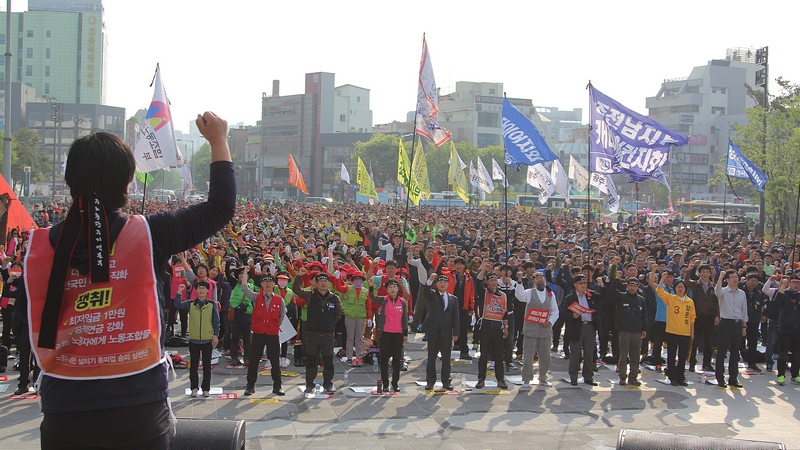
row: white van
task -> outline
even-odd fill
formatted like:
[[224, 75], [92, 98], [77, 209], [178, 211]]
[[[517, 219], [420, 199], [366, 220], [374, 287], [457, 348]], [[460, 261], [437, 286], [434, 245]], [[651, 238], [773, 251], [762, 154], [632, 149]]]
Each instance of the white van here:
[[324, 197], [315, 197], [311, 196], [304, 199], [304, 203], [308, 204], [317, 203], [333, 203], [333, 199], [332, 198]]

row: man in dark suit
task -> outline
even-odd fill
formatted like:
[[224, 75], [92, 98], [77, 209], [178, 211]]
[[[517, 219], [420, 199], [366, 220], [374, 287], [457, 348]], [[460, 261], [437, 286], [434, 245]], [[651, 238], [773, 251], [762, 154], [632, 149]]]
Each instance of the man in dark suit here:
[[[428, 357], [426, 369], [426, 390], [432, 390], [436, 380], [436, 359], [441, 351], [442, 364], [441, 380], [445, 390], [452, 390], [451, 376], [451, 352], [453, 342], [458, 340], [459, 332], [459, 305], [457, 297], [447, 292], [449, 279], [446, 275], [439, 275], [433, 272], [426, 283], [428, 287], [425, 292], [427, 296], [427, 316], [423, 324], [423, 330], [428, 336]], [[435, 287], [431, 286], [435, 283]]]
[[[571, 357], [569, 364], [569, 374], [572, 386], [577, 386], [580, 367], [581, 355], [583, 356], [583, 365], [582, 372], [584, 383], [593, 386], [599, 385], [593, 378], [595, 361], [594, 357], [596, 348], [595, 339], [600, 320], [597, 310], [597, 293], [587, 289], [587, 278], [583, 275], [578, 275], [574, 277], [574, 291], [564, 299], [562, 314], [568, 324]], [[568, 308], [576, 303], [593, 312], [582, 314], [576, 313]]]

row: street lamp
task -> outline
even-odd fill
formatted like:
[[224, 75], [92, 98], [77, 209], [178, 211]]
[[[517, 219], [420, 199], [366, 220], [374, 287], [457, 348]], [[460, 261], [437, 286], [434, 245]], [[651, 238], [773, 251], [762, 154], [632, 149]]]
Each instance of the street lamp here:
[[44, 98], [46, 98], [52, 109], [51, 119], [54, 123], [53, 152], [52, 187], [52, 193], [53, 201], [55, 201], [56, 191], [56, 179], [57, 155], [57, 149], [60, 156], [60, 134], [61, 124], [63, 121], [63, 103], [58, 102], [56, 98], [45, 95]]

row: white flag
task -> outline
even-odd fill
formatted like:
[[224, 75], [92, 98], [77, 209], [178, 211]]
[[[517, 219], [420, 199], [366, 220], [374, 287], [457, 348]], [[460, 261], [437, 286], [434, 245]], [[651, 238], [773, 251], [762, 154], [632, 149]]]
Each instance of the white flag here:
[[160, 74], [160, 70], [157, 65], [156, 71], [154, 95], [144, 121], [142, 122], [134, 152], [134, 156], [139, 172], [146, 173], [169, 166], [177, 166], [183, 158], [176, 141], [169, 102], [163, 86]]
[[595, 173], [591, 173], [590, 185], [595, 187], [601, 192], [607, 194], [609, 193], [608, 184], [608, 179], [605, 174]]
[[607, 206], [612, 214], [616, 214], [620, 208], [620, 197], [617, 192], [615, 185], [613, 181], [609, 175], [604, 175], [606, 178], [608, 190]]
[[189, 164], [183, 162], [181, 169], [181, 175], [183, 179], [183, 197], [184, 199], [189, 197], [191, 189], [193, 188], [193, 183], [192, 176]]
[[349, 184], [350, 184], [350, 177], [348, 172], [344, 164], [345, 163], [342, 163], [341, 170], [341, 179]]
[[555, 193], [556, 193], [565, 197], [565, 203], [569, 206], [571, 203], [569, 197], [571, 187], [565, 171], [559, 160], [557, 159], [552, 162], [551, 169], [551, 178], [555, 185]]
[[555, 186], [547, 170], [541, 162], [532, 166], [528, 166], [527, 179], [528, 184], [540, 190], [539, 197], [540, 202], [543, 206], [555, 191]]
[[570, 154], [569, 171], [568, 177], [575, 181], [575, 186], [578, 191], [583, 191], [588, 187], [589, 181], [589, 175], [587, 170], [579, 164], [575, 158]]
[[508, 182], [503, 171], [501, 167], [493, 157], [492, 160], [492, 164], [493, 168], [492, 173], [492, 179], [497, 180], [503, 180], [503, 187], [508, 187]]
[[460, 155], [459, 154], [458, 159], [461, 170], [465, 169], [467, 166], [460, 157]]
[[437, 147], [441, 145], [451, 138], [451, 132], [441, 127], [438, 122], [438, 93], [429, 52], [425, 38], [423, 36], [423, 46], [419, 72], [418, 87], [417, 114], [415, 120], [415, 126], [418, 132], [429, 139], [431, 139]]
[[477, 159], [478, 165], [478, 173], [481, 178], [481, 184], [486, 186], [485, 193], [492, 193], [494, 190], [494, 185], [491, 177], [487, 169], [480, 158]]

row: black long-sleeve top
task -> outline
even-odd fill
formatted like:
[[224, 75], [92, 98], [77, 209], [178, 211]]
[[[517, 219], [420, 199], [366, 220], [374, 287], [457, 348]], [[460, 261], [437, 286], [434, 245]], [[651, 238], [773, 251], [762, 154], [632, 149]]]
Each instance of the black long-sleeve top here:
[[[163, 297], [165, 278], [157, 276], [166, 270], [170, 256], [194, 246], [210, 237], [229, 222], [234, 215], [236, 191], [233, 163], [225, 161], [211, 163], [208, 201], [177, 210], [163, 212], [146, 216], [151, 233], [158, 296]], [[47, 376], [43, 377], [40, 390], [43, 413], [61, 413], [131, 406], [149, 403], [166, 399], [168, 394], [167, 366], [160, 364], [142, 373], [122, 378], [78, 381], [60, 379]], [[110, 243], [113, 245], [128, 217], [118, 209], [109, 214]], [[73, 267], [88, 266], [88, 254], [78, 254], [77, 250], [72, 262]], [[50, 242], [54, 249], [63, 221], [50, 230]], [[17, 302], [17, 313], [27, 303], [26, 288], [23, 282], [18, 296], [26, 300]], [[162, 316], [162, 337], [164, 333], [165, 320]], [[88, 248], [79, 242], [77, 248]], [[159, 304], [165, 304], [164, 298], [159, 298]]]

